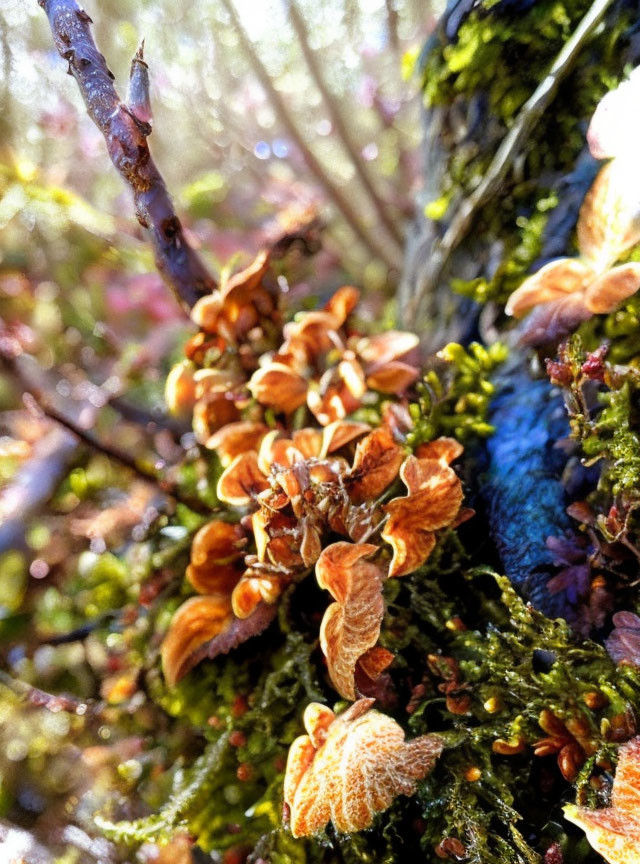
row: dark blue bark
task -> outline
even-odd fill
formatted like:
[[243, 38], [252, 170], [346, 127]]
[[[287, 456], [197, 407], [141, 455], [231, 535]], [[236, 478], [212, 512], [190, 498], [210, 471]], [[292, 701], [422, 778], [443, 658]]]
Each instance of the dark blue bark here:
[[570, 617], [564, 593], [551, 595], [546, 583], [557, 572], [551, 552], [546, 545], [547, 538], [560, 536], [571, 530], [570, 520], [566, 513], [567, 500], [561, 477], [567, 458], [564, 451], [557, 446], [557, 442], [568, 435], [568, 422], [562, 399], [546, 380], [532, 380], [523, 368], [515, 368], [500, 380], [498, 393], [492, 405], [490, 420], [497, 432], [487, 441], [488, 468], [480, 484], [480, 496], [486, 506], [489, 529], [500, 556], [504, 572], [522, 594], [547, 615]]

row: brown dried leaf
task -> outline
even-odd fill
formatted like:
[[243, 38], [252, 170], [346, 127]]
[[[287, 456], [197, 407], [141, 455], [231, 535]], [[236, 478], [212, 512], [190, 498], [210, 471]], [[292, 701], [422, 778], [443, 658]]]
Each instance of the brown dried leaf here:
[[400, 475], [408, 490], [408, 496], [394, 499], [383, 508], [390, 515], [381, 535], [393, 548], [393, 557], [388, 576], [400, 576], [413, 572], [427, 560], [435, 545], [435, 531], [451, 525], [457, 517], [463, 498], [461, 482], [453, 470], [442, 462], [434, 459], [419, 459], [410, 455], [400, 469]]
[[417, 368], [401, 361], [392, 361], [385, 364], [372, 368], [367, 375], [366, 382], [367, 387], [387, 394], [401, 394], [416, 381], [420, 373]]
[[291, 812], [291, 830], [294, 837], [310, 836], [320, 831], [331, 821], [338, 832], [355, 832], [370, 827], [376, 814], [387, 809], [398, 794], [413, 795], [418, 781], [431, 771], [444, 746], [443, 738], [433, 735], [422, 736], [407, 743], [403, 729], [391, 718], [371, 708], [373, 699], [361, 699], [337, 717], [322, 705], [311, 704], [305, 711], [304, 720], [308, 734], [298, 737], [291, 746], [285, 775], [284, 798]]
[[386, 574], [381, 566], [366, 559], [377, 551], [377, 546], [370, 544], [353, 544], [345, 542], [337, 542], [326, 548], [319, 557], [316, 566], [316, 578], [319, 585], [329, 591], [337, 602], [330, 605], [325, 612], [320, 630], [320, 645], [327, 659], [329, 676], [336, 690], [345, 698], [352, 700], [356, 698], [354, 677], [357, 663], [362, 656], [377, 643], [384, 611], [382, 584]]
[[416, 451], [416, 456], [421, 459], [434, 459], [442, 462], [446, 465], [450, 464], [462, 455], [464, 448], [457, 440], [449, 437], [441, 437], [430, 442], [419, 445]]
[[231, 625], [233, 616], [229, 594], [216, 594], [207, 596], [190, 598], [178, 608], [173, 617], [161, 648], [162, 667], [168, 685], [173, 686], [202, 658], [194, 659], [199, 649], [211, 639], [225, 632]]
[[194, 370], [191, 363], [185, 361], [174, 366], [167, 376], [165, 387], [165, 401], [169, 410], [173, 415], [182, 416], [188, 416], [192, 413], [196, 398], [194, 375]]
[[352, 469], [345, 481], [351, 498], [354, 503], [375, 499], [395, 480], [406, 453], [401, 446], [395, 443], [390, 431], [384, 427], [380, 427], [369, 434], [358, 444]]
[[615, 267], [596, 278], [588, 286], [585, 293], [585, 305], [590, 312], [597, 314], [605, 314], [614, 311], [621, 302], [636, 293], [640, 287], [640, 263], [632, 262]]
[[336, 327], [341, 327], [355, 308], [360, 298], [360, 293], [358, 289], [352, 286], [343, 286], [336, 291], [323, 308], [334, 317], [336, 323]]
[[268, 481], [260, 469], [258, 462], [258, 454], [253, 450], [236, 457], [220, 476], [217, 487], [217, 495], [220, 501], [239, 507], [245, 507], [254, 502], [257, 495], [269, 488]]
[[232, 460], [243, 453], [253, 450], [258, 450], [261, 442], [268, 431], [268, 427], [262, 423], [247, 421], [240, 421], [228, 424], [212, 435], [206, 443], [207, 449], [216, 451], [223, 466], [228, 466]]
[[368, 364], [383, 365], [399, 359], [414, 349], [419, 345], [419, 339], [416, 334], [405, 331], [389, 331], [369, 337], [364, 337], [357, 342], [357, 354]]
[[314, 454], [323, 457], [340, 449], [357, 438], [371, 431], [369, 424], [352, 421], [340, 420], [332, 423], [325, 427], [322, 434], [322, 443], [318, 453]]
[[591, 846], [610, 864], [636, 864], [640, 859], [640, 736], [630, 741], [619, 749], [619, 759], [614, 780], [612, 794], [612, 806], [597, 810], [571, 805], [566, 806], [564, 810], [567, 819], [584, 830]]
[[522, 285], [511, 294], [505, 308], [506, 314], [520, 317], [531, 308], [540, 304], [560, 299], [564, 299], [567, 295], [582, 291], [593, 277], [594, 273], [592, 268], [578, 259], [570, 258], [563, 258], [549, 263], [525, 280]]
[[307, 396], [307, 383], [305, 379], [287, 366], [278, 362], [273, 362], [268, 366], [258, 369], [253, 375], [249, 383], [249, 389], [256, 400], [262, 404], [278, 412], [289, 414], [305, 403]]
[[201, 594], [230, 593], [241, 575], [237, 565], [242, 558], [246, 539], [245, 533], [240, 525], [214, 520], [201, 528], [194, 537], [191, 549], [191, 561], [186, 571], [186, 577], [193, 587]]

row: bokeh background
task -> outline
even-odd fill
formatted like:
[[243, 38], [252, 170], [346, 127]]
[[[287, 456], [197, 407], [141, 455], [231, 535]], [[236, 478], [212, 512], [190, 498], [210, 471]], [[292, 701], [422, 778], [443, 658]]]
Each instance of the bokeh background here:
[[[157, 274], [128, 192], [110, 164], [101, 135], [87, 117], [77, 88], [53, 46], [45, 15], [35, 0], [2, 0], [0, 18], [0, 355], [20, 352], [19, 363], [0, 366], [0, 861], [70, 864], [123, 861], [122, 852], [91, 830], [91, 815], [115, 789], [128, 795], [143, 771], [152, 773], [167, 754], [146, 749], [143, 762], [136, 759], [148, 734], [160, 732], [158, 715], [127, 677], [126, 644], [114, 620], [135, 593], [135, 550], [159, 517], [163, 501], [154, 488], [46, 417], [24, 395], [25, 389], [40, 388], [56, 409], [96, 437], [158, 467], [173, 466], [194, 448], [190, 430], [166, 415], [162, 382], [192, 328]], [[315, 215], [322, 223], [322, 250], [289, 286], [294, 304], [312, 305], [344, 281], [363, 287], [369, 317], [387, 315], [402, 268], [404, 239], [421, 186], [419, 86], [411, 72], [439, 9], [422, 0], [198, 0], [186, 4], [165, 0], [90, 0], [86, 8], [95, 20], [94, 34], [124, 97], [130, 61], [142, 38], [151, 72], [154, 128], [150, 144], [190, 236], [215, 273], [247, 264], [258, 249], [301, 221]], [[136, 854], [135, 861], [189, 861], [189, 851], [178, 843], [168, 851], [149, 845]], [[51, 702], [47, 693], [70, 693], [71, 704]], [[86, 706], [100, 704], [99, 716]]]

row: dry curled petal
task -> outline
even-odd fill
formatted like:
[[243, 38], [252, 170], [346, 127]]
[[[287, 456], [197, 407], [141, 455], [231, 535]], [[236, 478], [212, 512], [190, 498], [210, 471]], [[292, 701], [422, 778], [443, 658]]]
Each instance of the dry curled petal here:
[[207, 596], [191, 598], [181, 605], [173, 617], [161, 648], [162, 665], [165, 678], [169, 686], [175, 685], [198, 661], [194, 658], [203, 644], [227, 630], [231, 625], [233, 618], [229, 594], [216, 594]]
[[284, 783], [284, 798], [291, 812], [291, 831], [294, 837], [310, 836], [320, 831], [331, 821], [338, 832], [360, 831], [370, 826], [377, 812], [385, 811], [399, 794], [413, 795], [417, 782], [430, 772], [442, 750], [444, 742], [439, 736], [429, 734], [406, 742], [404, 731], [393, 719], [371, 708], [373, 699], [361, 699], [337, 717], [325, 706], [313, 704], [306, 709], [304, 719], [307, 734], [296, 739], [290, 747]]
[[346, 481], [350, 496], [354, 504], [367, 500], [376, 499], [395, 480], [406, 453], [401, 446], [394, 442], [391, 432], [384, 426], [373, 431], [360, 442], [357, 447], [352, 469]]
[[457, 440], [449, 437], [441, 437], [430, 442], [419, 445], [416, 451], [416, 456], [421, 459], [435, 459], [449, 465], [462, 455], [464, 448]]
[[273, 362], [265, 367], [257, 370], [253, 375], [249, 383], [249, 387], [254, 398], [262, 404], [278, 412], [291, 413], [304, 404], [307, 398], [307, 383], [305, 379], [287, 366], [278, 362]]
[[224, 471], [218, 480], [217, 493], [219, 500], [234, 506], [243, 507], [250, 505], [260, 493], [268, 488], [268, 483], [258, 464], [258, 454], [253, 450], [236, 457]]
[[392, 361], [368, 371], [366, 382], [367, 387], [388, 394], [401, 394], [419, 377], [419, 370], [415, 367], [401, 361]]
[[355, 686], [355, 673], [358, 662], [378, 641], [384, 610], [382, 585], [385, 574], [382, 567], [367, 559], [378, 550], [375, 545], [338, 542], [326, 548], [319, 557], [316, 566], [316, 577], [319, 585], [329, 591], [337, 602], [330, 605], [325, 612], [320, 630], [320, 645], [327, 659], [329, 676], [336, 690], [345, 698], [352, 700], [356, 699]]
[[186, 416], [191, 414], [196, 400], [196, 387], [194, 379], [194, 370], [192, 364], [186, 361], [173, 366], [167, 377], [165, 387], [165, 401], [170, 412], [175, 415]]
[[524, 281], [522, 285], [512, 293], [505, 308], [506, 314], [520, 317], [531, 308], [540, 304], [560, 299], [570, 294], [583, 290], [593, 276], [593, 270], [580, 260], [566, 258], [550, 262]]
[[246, 543], [245, 533], [240, 525], [214, 520], [201, 528], [195, 535], [191, 549], [191, 561], [186, 571], [186, 577], [196, 591], [202, 594], [229, 592], [233, 589], [241, 574], [237, 565], [243, 555], [243, 548]]
[[612, 806], [597, 810], [571, 805], [566, 806], [564, 810], [567, 819], [584, 830], [591, 846], [610, 864], [636, 864], [640, 859], [640, 738], [635, 738], [619, 748], [619, 759], [614, 780], [612, 794]]
[[324, 428], [322, 436], [322, 443], [318, 453], [313, 454], [323, 457], [340, 449], [357, 438], [371, 431], [371, 427], [368, 424], [354, 421], [347, 421], [346, 420], [333, 422]]
[[589, 284], [585, 292], [585, 304], [591, 313], [602, 314], [614, 311], [621, 302], [636, 293], [640, 287], [640, 263], [631, 262], [627, 264], [617, 266], [598, 277]]
[[268, 431], [268, 427], [262, 423], [247, 421], [240, 421], [228, 424], [212, 435], [206, 443], [207, 449], [216, 451], [223, 466], [228, 466], [238, 455], [253, 450], [258, 450], [261, 442]]
[[442, 462], [435, 459], [419, 459], [410, 455], [400, 469], [400, 475], [409, 493], [406, 497], [395, 498], [384, 507], [389, 516], [381, 535], [393, 548], [393, 557], [389, 572], [389, 576], [401, 576], [412, 572], [425, 562], [434, 548], [436, 540], [435, 531], [452, 525], [458, 515], [463, 497], [461, 482], [453, 470]]
[[352, 286], [343, 286], [335, 292], [323, 308], [334, 317], [337, 327], [341, 327], [355, 308], [360, 298], [360, 293], [358, 289]]
[[420, 341], [416, 334], [405, 331], [388, 331], [373, 336], [360, 339], [357, 346], [357, 353], [365, 362], [379, 366], [392, 362], [404, 356], [417, 347]]

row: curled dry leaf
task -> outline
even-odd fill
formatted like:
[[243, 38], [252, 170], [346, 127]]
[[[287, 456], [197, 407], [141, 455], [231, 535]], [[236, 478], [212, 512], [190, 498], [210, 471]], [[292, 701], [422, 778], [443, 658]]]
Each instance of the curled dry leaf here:
[[[368, 559], [379, 549], [375, 545], [338, 542], [326, 548], [319, 557], [316, 566], [316, 577], [319, 585], [330, 592], [336, 601], [327, 608], [320, 628], [320, 645], [327, 659], [329, 676], [336, 690], [346, 699], [355, 700], [355, 673], [358, 662], [378, 641], [384, 610], [382, 584], [386, 574], [381, 566]], [[372, 658], [367, 674], [375, 671], [375, 663]]]
[[172, 368], [167, 377], [165, 387], [165, 401], [170, 412], [177, 416], [187, 416], [192, 413], [196, 400], [196, 386], [194, 378], [194, 369], [191, 363], [187, 361], [183, 361]]
[[615, 267], [601, 275], [589, 284], [585, 292], [585, 304], [589, 311], [596, 314], [603, 314], [613, 312], [621, 302], [636, 293], [640, 287], [640, 263], [633, 262]]
[[202, 594], [231, 592], [240, 577], [242, 570], [237, 567], [241, 561], [246, 543], [246, 534], [240, 525], [214, 520], [201, 528], [194, 537], [191, 549], [191, 561], [186, 571], [186, 577], [196, 591]]
[[405, 452], [402, 447], [395, 442], [389, 430], [384, 427], [380, 427], [369, 434], [358, 444], [351, 472], [346, 479], [346, 483], [351, 499], [355, 503], [367, 500], [376, 499], [395, 479], [405, 456]]
[[620, 747], [619, 758], [612, 790], [612, 806], [597, 810], [569, 805], [564, 808], [566, 818], [584, 830], [591, 846], [610, 864], [636, 864], [640, 859], [640, 736]]
[[567, 295], [582, 291], [593, 277], [593, 270], [578, 259], [563, 258], [549, 263], [531, 276], [510, 296], [505, 309], [506, 314], [520, 317], [534, 306], [563, 298]]
[[413, 572], [427, 560], [436, 543], [435, 531], [453, 525], [460, 510], [463, 497], [461, 482], [453, 470], [440, 460], [428, 458], [423, 460], [410, 455], [400, 469], [400, 475], [409, 492], [407, 496], [393, 499], [384, 507], [389, 517], [381, 535], [393, 548], [393, 556], [388, 576], [400, 576]]
[[173, 616], [168, 632], [162, 644], [161, 652], [163, 672], [169, 686], [174, 686], [198, 661], [193, 659], [202, 645], [225, 631], [231, 625], [233, 618], [229, 594], [216, 594], [207, 596], [191, 598], [181, 605]]
[[276, 411], [290, 414], [306, 402], [307, 394], [307, 382], [303, 377], [282, 363], [274, 362], [269, 365], [257, 370], [253, 375], [249, 383], [249, 387], [254, 398], [262, 404]]
[[305, 710], [304, 719], [307, 734], [295, 739], [290, 748], [284, 782], [284, 799], [290, 810], [293, 837], [310, 836], [320, 831], [331, 821], [338, 832], [353, 832], [363, 830], [371, 825], [376, 814], [387, 809], [398, 795], [413, 795], [417, 782], [431, 771], [444, 746], [443, 739], [435, 735], [426, 735], [406, 742], [404, 731], [393, 719], [371, 709], [373, 699], [360, 699], [338, 717], [324, 705], [312, 704]]
[[236, 457], [223, 472], [218, 481], [217, 492], [219, 500], [233, 506], [242, 507], [249, 506], [261, 492], [267, 489], [269, 484], [259, 466], [258, 455], [255, 451], [249, 451]]
[[227, 466], [238, 456], [251, 450], [258, 450], [261, 442], [269, 430], [265, 424], [257, 422], [245, 421], [239, 421], [227, 425], [212, 435], [206, 443], [206, 448], [217, 452], [223, 466]]
[[[640, 288], [640, 266], [634, 263], [613, 267], [623, 254], [640, 240], [640, 173], [636, 168], [635, 141], [634, 136], [613, 135], [612, 126], [631, 128], [629, 119], [622, 116], [622, 105], [638, 85], [629, 81], [605, 97], [596, 111], [588, 133], [589, 145], [597, 155], [610, 154], [615, 157], [600, 170], [586, 196], [580, 210], [577, 226], [579, 257], [553, 261], [528, 278], [510, 297], [506, 306], [506, 313], [518, 317], [539, 304], [563, 304], [556, 309], [553, 305], [525, 334], [525, 344], [540, 344], [565, 333], [581, 320], [576, 317], [577, 306], [567, 307], [567, 295], [580, 295], [582, 299], [582, 321], [591, 314], [609, 313]], [[553, 337], [543, 331], [547, 325], [555, 331]]]
[[230, 596], [225, 594], [189, 598], [174, 614], [161, 648], [162, 667], [168, 686], [174, 686], [184, 675], [205, 658], [213, 659], [232, 650], [250, 638], [259, 634], [267, 628], [277, 613], [277, 608], [261, 603], [249, 617], [241, 620], [233, 615]]

